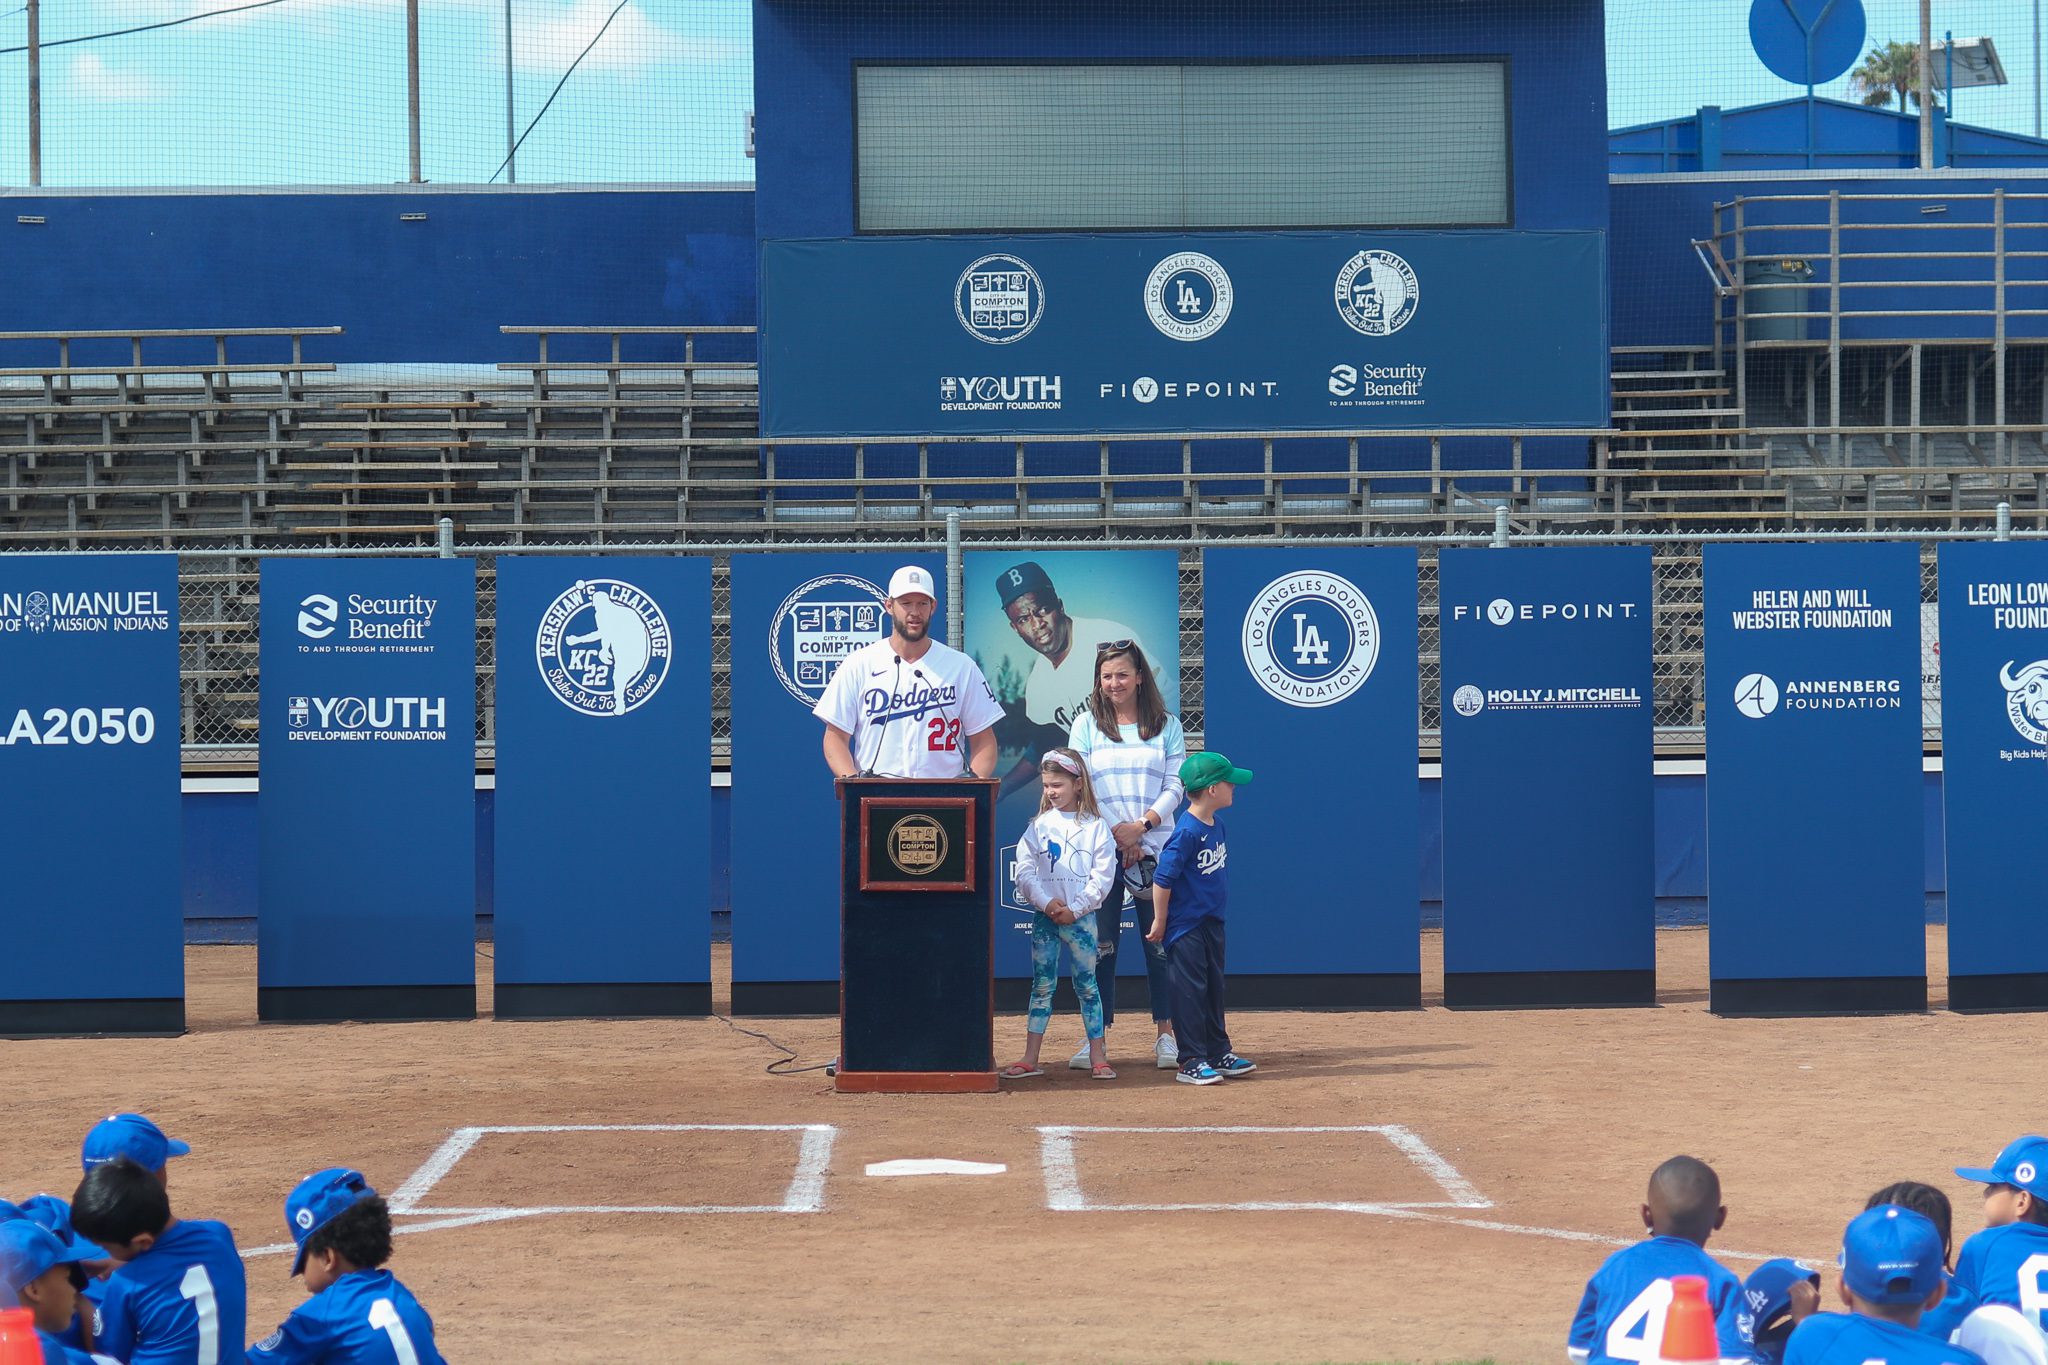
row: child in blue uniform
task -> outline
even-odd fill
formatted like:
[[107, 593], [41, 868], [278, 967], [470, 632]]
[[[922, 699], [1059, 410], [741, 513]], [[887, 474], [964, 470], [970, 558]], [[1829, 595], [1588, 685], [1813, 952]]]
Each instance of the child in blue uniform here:
[[66, 1246], [48, 1231], [25, 1216], [0, 1221], [0, 1307], [20, 1306], [30, 1311], [46, 1365], [96, 1365], [104, 1360], [63, 1344], [55, 1335], [70, 1325], [77, 1311], [77, 1292], [85, 1277], [77, 1265], [88, 1258], [91, 1247]]
[[124, 1157], [154, 1174], [161, 1183], [167, 1185], [167, 1164], [169, 1159], [190, 1154], [191, 1148], [187, 1143], [168, 1137], [158, 1125], [144, 1115], [120, 1112], [100, 1121], [88, 1133], [81, 1147], [81, 1166], [87, 1174], [96, 1167]]
[[1235, 788], [1253, 780], [1252, 772], [1234, 767], [1224, 755], [1210, 750], [1187, 757], [1178, 772], [1189, 800], [1159, 856], [1154, 874], [1152, 924], [1146, 939], [1165, 946], [1172, 983], [1172, 1005], [1180, 1064], [1176, 1080], [1204, 1086], [1255, 1071], [1256, 1064], [1233, 1051], [1225, 1019], [1226, 832], [1219, 813], [1233, 804]]
[[1989, 1168], [1958, 1168], [1956, 1174], [1966, 1180], [1984, 1183], [1985, 1228], [1965, 1241], [1957, 1260], [1955, 1279], [1982, 1304], [2014, 1306], [2036, 1326], [2048, 1332], [2048, 1139], [2029, 1135], [2008, 1144]]
[[1803, 1321], [1791, 1334], [1783, 1365], [1984, 1365], [1978, 1355], [1920, 1332], [1922, 1313], [1941, 1302], [1947, 1292], [1940, 1235], [1930, 1220], [1908, 1209], [1887, 1203], [1865, 1211], [1847, 1225], [1841, 1253], [1840, 1296], [1850, 1313], [1817, 1313]]
[[85, 1176], [71, 1202], [73, 1229], [102, 1246], [117, 1266], [99, 1310], [96, 1349], [133, 1365], [243, 1365], [246, 1324], [246, 1275], [231, 1232], [224, 1223], [174, 1218], [160, 1176], [124, 1156], [93, 1167]]
[[1923, 1314], [1919, 1331], [1948, 1342], [1967, 1316], [1979, 1306], [1972, 1293], [1947, 1273], [1953, 1250], [1952, 1230], [1953, 1224], [1952, 1206], [1946, 1195], [1934, 1187], [1917, 1182], [1903, 1181], [1886, 1187], [1872, 1195], [1865, 1205], [1867, 1209], [1890, 1203], [1919, 1213], [1934, 1225], [1942, 1241], [1944, 1277], [1948, 1289], [1942, 1302]]
[[1776, 1258], [1759, 1264], [1743, 1282], [1736, 1322], [1751, 1365], [1781, 1365], [1789, 1337], [1800, 1321], [1818, 1309], [1821, 1274], [1803, 1263], [1789, 1258]]
[[393, 1251], [389, 1208], [357, 1171], [333, 1167], [304, 1178], [286, 1201], [286, 1220], [298, 1249], [292, 1273], [303, 1274], [311, 1296], [269, 1337], [249, 1349], [247, 1359], [255, 1365], [446, 1365], [435, 1344], [432, 1320], [410, 1291], [383, 1267]]
[[76, 1315], [72, 1323], [55, 1335], [63, 1345], [90, 1352], [94, 1345], [91, 1326], [106, 1287], [105, 1277], [113, 1267], [104, 1250], [78, 1237], [72, 1227], [68, 1202], [50, 1195], [39, 1194], [21, 1202], [18, 1213], [43, 1227], [67, 1248], [79, 1248], [83, 1256], [76, 1262], [85, 1279], [79, 1289]]
[[1651, 1237], [1612, 1254], [1590, 1279], [1570, 1329], [1566, 1350], [1573, 1361], [1599, 1365], [1657, 1359], [1661, 1347], [1666, 1313], [1672, 1301], [1671, 1276], [1702, 1275], [1708, 1283], [1708, 1301], [1714, 1312], [1723, 1360], [1741, 1360], [1749, 1353], [1738, 1323], [1742, 1286], [1736, 1276], [1706, 1254], [1705, 1244], [1727, 1219], [1717, 1175], [1707, 1164], [1687, 1155], [1668, 1159], [1653, 1172], [1640, 1216]]

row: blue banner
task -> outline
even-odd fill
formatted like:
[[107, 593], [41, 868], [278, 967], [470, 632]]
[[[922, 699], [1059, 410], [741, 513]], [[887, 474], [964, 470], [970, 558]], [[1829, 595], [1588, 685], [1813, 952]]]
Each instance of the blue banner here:
[[1953, 543], [1940, 546], [1940, 643], [1950, 1002], [1955, 1009], [2036, 1008], [2048, 1006], [2048, 917], [2042, 916], [2039, 870], [2024, 852], [2040, 838], [2041, 813], [2048, 808], [2048, 543]]
[[[501, 556], [497, 562], [495, 1013], [499, 1016], [703, 1014], [710, 1011], [710, 753], [710, 564], [708, 558]], [[594, 796], [603, 806], [601, 821], [589, 821]]]
[[[1018, 1003], [1016, 982], [1030, 980], [1030, 909], [1015, 888], [1015, 846], [1039, 809], [1038, 759], [1048, 748], [1069, 745], [1072, 726], [1094, 688], [1094, 655], [1100, 642], [1132, 640], [1151, 664], [1168, 713], [1180, 711], [1179, 587], [1178, 551], [1084, 550], [1051, 552], [973, 551], [963, 556], [965, 649], [976, 660], [1006, 715], [996, 728], [998, 743], [996, 824], [998, 879], [994, 968], [1003, 1007]], [[1118, 977], [1145, 976], [1135, 933], [1126, 937], [1134, 951], [1118, 954]]]
[[1921, 719], [1919, 548], [1912, 544], [1709, 545], [1704, 553], [1708, 841], [1711, 1007], [1722, 1014], [1924, 1009], [1926, 977]]
[[[1492, 1006], [1650, 1004], [1655, 1000], [1652, 643], [1654, 598], [1651, 552], [1645, 547], [1444, 550], [1439, 556], [1446, 1004]], [[1569, 796], [1560, 799], [1560, 775], [1568, 775]]]
[[[1203, 552], [1205, 742], [1256, 775], [1227, 815], [1232, 866], [1256, 894], [1234, 901], [1230, 927], [1230, 990], [1234, 1004], [1295, 1007], [1416, 1006], [1420, 1004], [1417, 730], [1417, 555], [1412, 549], [1243, 548]], [[1310, 810], [1340, 856], [1304, 854], [1300, 813]], [[1342, 748], [1342, 767], [1332, 770], [1332, 753]]]
[[259, 1016], [266, 1019], [459, 1018], [475, 1014], [475, 573], [468, 559], [268, 559], [262, 562], [259, 845]]
[[883, 605], [891, 573], [907, 563], [926, 568], [941, 594], [932, 619], [932, 637], [944, 639], [946, 574], [943, 555], [761, 554], [731, 558], [732, 916], [733, 1011], [737, 1014], [836, 1014], [839, 1009], [840, 949], [839, 810], [832, 777], [822, 753], [823, 723], [810, 714], [840, 660], [863, 645], [884, 637], [891, 625]]
[[9, 848], [4, 987], [0, 985], [0, 1037], [76, 1033], [177, 1033], [184, 1027], [184, 994], [181, 871], [179, 644], [177, 562], [173, 555], [37, 555], [0, 555], [0, 822]]
[[1609, 409], [1604, 235], [1596, 232], [1347, 232], [905, 237], [773, 241], [762, 244], [762, 432], [773, 437], [1489, 427], [1604, 427]]

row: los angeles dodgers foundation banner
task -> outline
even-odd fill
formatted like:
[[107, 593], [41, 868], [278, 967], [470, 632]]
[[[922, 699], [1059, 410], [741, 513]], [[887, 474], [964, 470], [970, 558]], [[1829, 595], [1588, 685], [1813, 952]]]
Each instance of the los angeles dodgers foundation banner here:
[[180, 800], [180, 711], [176, 557], [169, 555], [0, 555], [0, 826], [8, 846], [5, 981], [0, 987], [0, 1037], [84, 1033], [177, 1033], [184, 1023]]
[[1503, 1007], [1650, 1004], [1655, 1000], [1653, 787], [1654, 765], [1652, 559], [1648, 547], [1445, 550], [1439, 555], [1445, 987], [1447, 1005]]
[[762, 244], [762, 429], [772, 437], [1289, 429], [1605, 426], [1607, 411], [1607, 313], [1603, 234], [1596, 232], [1366, 232], [920, 237], [772, 241]]
[[1711, 1008], [1723, 1014], [1925, 1009], [1924, 785], [1921, 771], [1920, 568], [1916, 544], [1709, 545], [1703, 553]]
[[2048, 801], [2048, 543], [1949, 543], [1939, 547], [1939, 581], [1950, 1006], [1956, 1009], [2037, 1009], [2048, 1005], [2048, 918], [2041, 914], [2041, 879], [2037, 862], [2027, 851], [2037, 846]]
[[[995, 969], [999, 1005], [1022, 1008], [1031, 974], [1029, 935], [1032, 911], [1015, 886], [1015, 847], [1039, 809], [1039, 757], [1049, 748], [1070, 745], [1075, 724], [1095, 688], [1095, 658], [1101, 644], [1131, 640], [1145, 654], [1166, 712], [1177, 717], [1180, 706], [1179, 592], [1178, 553], [1168, 549], [1047, 552], [976, 551], [963, 556], [965, 650], [976, 662], [1005, 713], [995, 730], [998, 744], [996, 826], [998, 876]], [[1118, 956], [1119, 976], [1146, 979], [1135, 932], [1126, 936], [1134, 950]], [[1145, 987], [1137, 986], [1117, 1002], [1145, 1000]]]
[[823, 724], [812, 713], [840, 662], [863, 646], [885, 638], [892, 627], [884, 603], [892, 571], [907, 564], [925, 568], [941, 592], [932, 617], [932, 636], [944, 640], [946, 574], [943, 555], [819, 554], [738, 554], [731, 558], [732, 928], [733, 1011], [738, 1015], [838, 1014], [840, 966], [839, 808], [832, 775], [822, 755]]
[[[474, 1015], [475, 817], [475, 573], [469, 559], [267, 559], [262, 562], [259, 839], [259, 1017], [274, 1020], [466, 1018]], [[601, 819], [583, 833], [601, 837]]]
[[706, 558], [501, 556], [497, 562], [496, 784], [494, 846], [495, 1012], [500, 1017], [673, 1015], [709, 1013], [710, 753], [710, 561]]
[[1206, 550], [1203, 559], [1206, 743], [1256, 775], [1241, 807], [1225, 812], [1229, 858], [1241, 886], [1259, 889], [1233, 903], [1229, 933], [1231, 1001], [1236, 1004], [1296, 1007], [1419, 1007], [1419, 783], [1417, 773], [1417, 557], [1413, 549], [1245, 549]]

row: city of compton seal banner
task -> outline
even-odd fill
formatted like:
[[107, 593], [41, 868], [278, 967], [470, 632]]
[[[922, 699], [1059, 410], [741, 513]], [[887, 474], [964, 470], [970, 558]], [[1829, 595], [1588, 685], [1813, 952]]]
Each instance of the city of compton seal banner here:
[[1382, 637], [1376, 613], [1364, 592], [1346, 578], [1314, 570], [1282, 574], [1253, 596], [1243, 620], [1241, 643], [1246, 665], [1257, 684], [1271, 696], [1293, 707], [1314, 708], [1330, 706], [1354, 694], [1369, 678], [1378, 659]]

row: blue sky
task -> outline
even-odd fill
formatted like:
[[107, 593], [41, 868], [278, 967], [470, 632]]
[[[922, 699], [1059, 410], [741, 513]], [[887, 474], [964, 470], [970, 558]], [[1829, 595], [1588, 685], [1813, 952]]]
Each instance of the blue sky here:
[[[173, 28], [46, 51], [44, 81], [44, 179], [48, 185], [385, 183], [406, 178], [403, 0], [285, 0], [274, 7]], [[521, 181], [730, 181], [751, 179], [753, 164], [743, 156], [744, 112], [751, 104], [751, 0], [630, 0], [519, 153]], [[1618, 127], [1687, 113], [1703, 103], [1733, 107], [1803, 93], [1765, 70], [1748, 48], [1748, 0], [1608, 0], [1609, 124]], [[481, 183], [497, 169], [505, 147], [503, 0], [422, 0], [423, 161], [429, 181]], [[1935, 33], [1993, 37], [2013, 83], [2003, 90], [1962, 92], [1956, 114], [1963, 121], [2031, 133], [2037, 92], [2032, 50], [2033, 0], [1935, 0]], [[615, 0], [513, 0], [516, 101], [522, 130], [577, 52], [596, 34]], [[196, 13], [231, 0], [43, 0], [45, 42]], [[0, 55], [0, 184], [26, 183], [25, 59]], [[1866, 0], [1869, 43], [1917, 38], [1917, 0]], [[22, 0], [0, 0], [0, 48], [23, 41]], [[1820, 93], [1849, 99], [1846, 80], [1835, 80]]]

